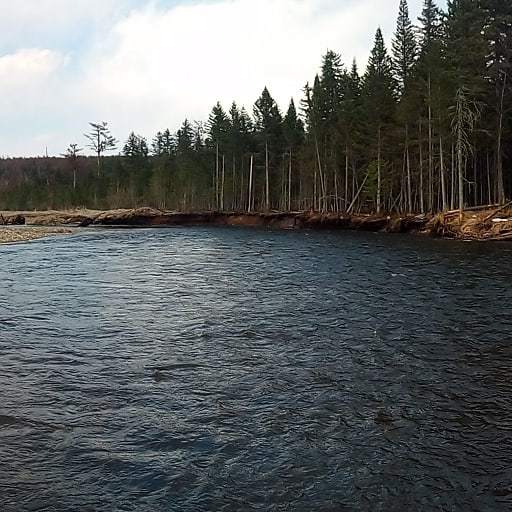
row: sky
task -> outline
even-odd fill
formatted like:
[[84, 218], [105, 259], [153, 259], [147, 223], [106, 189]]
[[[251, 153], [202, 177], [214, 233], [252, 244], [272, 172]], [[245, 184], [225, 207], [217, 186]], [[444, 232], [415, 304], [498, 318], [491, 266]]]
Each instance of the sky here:
[[[389, 47], [396, 22], [399, 0], [30, 0], [0, 0], [0, 156], [60, 155], [70, 143], [86, 144], [83, 133], [87, 131], [89, 122], [107, 121], [121, 146], [131, 131], [151, 139], [157, 131], [167, 128], [176, 131], [184, 119], [205, 121], [215, 103], [220, 100], [227, 110], [234, 100], [251, 111], [254, 103], [265, 85], [285, 111], [292, 96], [299, 103], [305, 82], [312, 81], [319, 68], [322, 56], [329, 49], [339, 52], [348, 67], [355, 57], [362, 72], [365, 67], [377, 27], [381, 27]], [[411, 19], [417, 20], [423, 0], [409, 0]]]

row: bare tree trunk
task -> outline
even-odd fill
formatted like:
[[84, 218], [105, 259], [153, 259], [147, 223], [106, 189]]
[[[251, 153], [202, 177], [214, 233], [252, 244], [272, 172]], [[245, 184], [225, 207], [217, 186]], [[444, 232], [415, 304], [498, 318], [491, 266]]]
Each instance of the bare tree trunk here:
[[406, 152], [407, 174], [407, 191], [408, 209], [408, 213], [412, 213], [413, 209], [412, 198], [412, 193], [411, 172], [410, 157], [409, 142], [409, 138], [408, 125], [406, 125]]
[[433, 210], [433, 142], [432, 109], [431, 102], [432, 104], [431, 83], [431, 76], [429, 72], [428, 79], [428, 139], [429, 151], [428, 160], [429, 164], [428, 171], [429, 180], [428, 203], [428, 208], [431, 213]]
[[221, 193], [220, 207], [221, 211], [224, 211], [224, 202], [225, 182], [225, 155], [223, 155], [222, 158], [222, 164]]
[[473, 182], [474, 180], [473, 186], [473, 190], [474, 206], [478, 206], [478, 200], [477, 179], [477, 164], [476, 151], [473, 157]]
[[97, 176], [99, 179], [101, 172], [101, 153], [99, 150], [97, 153]]
[[317, 169], [315, 166], [314, 179], [313, 198], [313, 203], [314, 211], [317, 211], [318, 209], [317, 194], [317, 179], [318, 181], [317, 174]]
[[232, 172], [232, 197], [231, 206], [232, 210], [236, 210], [236, 196], [237, 198], [236, 189], [236, 158], [234, 154], [233, 153]]
[[440, 160], [440, 175], [441, 185], [442, 205], [443, 211], [447, 211], [447, 200], [446, 185], [445, 170], [444, 159], [443, 144], [442, 137], [440, 134], [439, 138]]
[[335, 168], [334, 175], [334, 179], [335, 199], [335, 212], [338, 213], [339, 211], [339, 202], [338, 183], [338, 172], [337, 168]]
[[368, 179], [369, 175], [368, 173], [367, 173], [360, 187], [357, 192], [357, 193], [354, 194], [354, 197], [351, 203], [347, 209], [347, 213], [351, 213], [352, 210], [362, 191]]
[[490, 162], [489, 153], [488, 150], [486, 155], [487, 169], [487, 176], [488, 196], [488, 204], [493, 204], [492, 194], [491, 179]]
[[268, 212], [270, 209], [270, 195], [269, 172], [269, 161], [268, 140], [265, 145], [265, 177], [266, 181], [265, 184], [265, 208]]
[[503, 171], [502, 136], [503, 130], [504, 98], [508, 74], [503, 72], [504, 76], [501, 94], [498, 121], [497, 141], [496, 154], [497, 176], [498, 198], [498, 202], [503, 205], [506, 202], [505, 193]]
[[250, 162], [249, 183], [249, 190], [248, 211], [252, 213], [253, 207], [253, 174], [254, 160], [254, 156], [255, 155], [251, 154]]
[[420, 175], [420, 188], [419, 192], [420, 198], [420, 210], [422, 214], [425, 213], [424, 194], [424, 174], [423, 151], [423, 137], [422, 124], [422, 120], [420, 117], [419, 124], [419, 153]]
[[349, 158], [348, 144], [346, 144], [345, 151], [345, 186], [344, 201], [345, 201], [343, 209], [345, 212], [348, 206], [349, 196]]
[[[318, 141], [317, 137], [315, 135], [315, 140], [317, 157], [318, 169], [319, 173], [321, 190], [322, 198], [319, 202], [321, 204], [317, 205], [320, 207], [321, 211], [324, 211], [324, 204], [326, 193], [322, 166], [321, 161], [319, 148]], [[315, 181], [315, 189], [316, 187], [316, 179]]]
[[291, 201], [292, 203], [292, 196], [291, 192], [292, 186], [292, 148], [290, 148], [289, 160], [288, 179], [288, 211], [292, 211]]
[[240, 189], [239, 202], [238, 209], [243, 211], [244, 207], [244, 184], [245, 186], [244, 179], [244, 155], [242, 155], [241, 163], [240, 182]]
[[455, 150], [454, 145], [452, 142], [451, 155], [451, 192], [450, 205], [450, 209], [453, 210], [455, 209], [455, 199], [456, 193], [455, 186], [456, 188], [455, 167]]
[[464, 210], [464, 178], [463, 151], [462, 128], [459, 121], [459, 126], [457, 132], [457, 147], [458, 169], [458, 176], [459, 198], [459, 220], [462, 225]]
[[377, 174], [377, 189], [376, 208], [376, 212], [378, 215], [381, 211], [381, 187], [382, 183], [381, 172], [381, 128], [379, 124], [378, 133], [378, 141]]
[[219, 145], [217, 142], [216, 147], [216, 176], [215, 180], [216, 198], [216, 208], [218, 211], [219, 207], [219, 177], [220, 173], [219, 154]]

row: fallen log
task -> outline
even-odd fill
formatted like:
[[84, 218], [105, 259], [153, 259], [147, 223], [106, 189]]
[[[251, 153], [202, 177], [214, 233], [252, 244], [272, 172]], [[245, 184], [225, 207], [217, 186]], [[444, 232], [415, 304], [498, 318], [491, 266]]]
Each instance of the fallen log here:
[[506, 204], [493, 211], [493, 212], [483, 219], [483, 223], [485, 223], [492, 219], [494, 217], [499, 213], [501, 212], [512, 205], [512, 201], [511, 201]]

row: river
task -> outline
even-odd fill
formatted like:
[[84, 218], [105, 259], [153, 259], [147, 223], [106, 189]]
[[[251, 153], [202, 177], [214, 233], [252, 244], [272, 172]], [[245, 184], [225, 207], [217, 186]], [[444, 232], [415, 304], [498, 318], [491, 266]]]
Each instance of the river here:
[[404, 236], [338, 232], [294, 232], [225, 228], [180, 228], [147, 230], [101, 230], [0, 248], [0, 508], [1, 512], [128, 511], [147, 512], [174, 511], [498, 511], [512, 508], [512, 245], [470, 244]]

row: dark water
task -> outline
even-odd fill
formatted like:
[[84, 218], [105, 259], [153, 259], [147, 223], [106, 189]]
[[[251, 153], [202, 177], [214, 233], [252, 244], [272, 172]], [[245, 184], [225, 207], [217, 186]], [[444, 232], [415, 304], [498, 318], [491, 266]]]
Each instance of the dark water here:
[[175, 230], [103, 231], [0, 248], [0, 511], [384, 511], [512, 511], [512, 245], [473, 245], [396, 236], [192, 228]]

